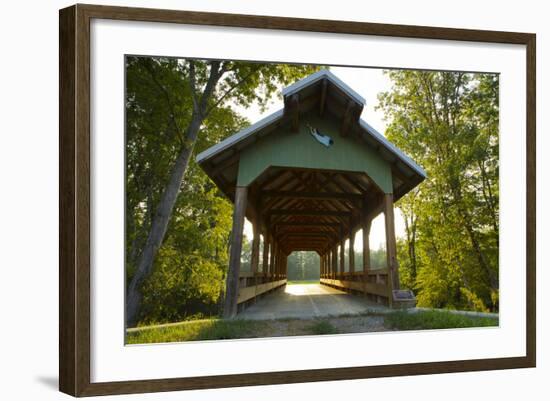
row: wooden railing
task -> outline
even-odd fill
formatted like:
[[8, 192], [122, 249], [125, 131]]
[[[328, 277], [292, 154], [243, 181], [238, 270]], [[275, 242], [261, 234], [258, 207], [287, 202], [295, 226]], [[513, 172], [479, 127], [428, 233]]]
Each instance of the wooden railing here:
[[367, 272], [360, 271], [351, 273], [352, 272], [339, 273], [333, 277], [325, 276], [320, 279], [321, 284], [327, 285], [335, 288], [362, 293], [377, 302], [388, 303], [391, 295], [391, 287], [389, 281], [388, 268], [368, 270]]
[[239, 286], [237, 304], [241, 304], [286, 284], [287, 280], [284, 276], [269, 275], [262, 272], [255, 273], [246, 271], [244, 272], [240, 272], [239, 277]]

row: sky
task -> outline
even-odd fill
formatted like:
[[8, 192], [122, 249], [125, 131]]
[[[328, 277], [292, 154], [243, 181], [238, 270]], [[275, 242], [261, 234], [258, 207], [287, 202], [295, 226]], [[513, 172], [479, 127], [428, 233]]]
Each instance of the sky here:
[[[388, 77], [383, 74], [383, 70], [371, 68], [337, 67], [333, 67], [329, 70], [358, 93], [366, 100], [366, 104], [363, 110], [361, 117], [373, 127], [382, 134], [385, 135], [386, 125], [382, 110], [375, 110], [378, 103], [377, 95], [381, 92], [387, 91], [391, 89], [391, 82]], [[248, 118], [251, 123], [258, 121], [264, 116], [269, 114], [283, 107], [282, 100], [274, 97], [268, 105], [267, 109], [263, 114], [255, 105], [238, 111]], [[369, 240], [371, 249], [378, 249], [385, 246], [385, 241], [384, 222], [383, 215], [379, 215], [372, 223]], [[402, 237], [405, 235], [403, 218], [399, 210], [396, 207], [395, 212], [396, 237]], [[244, 229], [244, 233], [248, 239], [252, 239], [252, 226], [246, 219]], [[362, 235], [356, 235], [356, 239], [354, 245], [354, 249], [358, 251], [362, 250]]]

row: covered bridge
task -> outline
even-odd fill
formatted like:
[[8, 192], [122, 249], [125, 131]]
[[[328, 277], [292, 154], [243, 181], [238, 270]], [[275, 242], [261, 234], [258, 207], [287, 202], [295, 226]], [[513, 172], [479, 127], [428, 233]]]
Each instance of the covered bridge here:
[[[393, 203], [427, 178], [424, 170], [359, 117], [366, 103], [363, 98], [328, 70], [321, 70], [283, 89], [284, 107], [199, 154], [196, 161], [234, 205], [234, 210], [224, 312], [224, 317], [233, 317], [241, 306], [268, 291], [286, 284], [286, 263], [288, 255], [295, 251], [316, 251], [320, 256], [321, 284], [363, 294], [392, 306], [415, 303], [411, 292], [399, 290]], [[372, 220], [381, 213], [385, 216], [387, 268], [371, 270], [369, 252], [369, 233]], [[253, 226], [251, 272], [241, 272], [240, 265], [245, 215]], [[349, 270], [345, 271], [345, 240], [353, 244], [356, 232], [363, 229], [363, 266], [356, 266], [353, 245], [349, 245]], [[264, 240], [260, 253], [260, 234]]]

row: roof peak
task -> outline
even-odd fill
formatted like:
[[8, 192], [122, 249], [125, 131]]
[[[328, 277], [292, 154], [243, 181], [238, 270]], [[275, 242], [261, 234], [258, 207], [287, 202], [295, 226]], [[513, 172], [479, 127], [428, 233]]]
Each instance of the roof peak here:
[[306, 87], [310, 86], [324, 79], [328, 80], [356, 102], [362, 106], [366, 105], [365, 99], [348, 85], [328, 69], [322, 69], [282, 89], [282, 93], [283, 97], [287, 97], [299, 92]]

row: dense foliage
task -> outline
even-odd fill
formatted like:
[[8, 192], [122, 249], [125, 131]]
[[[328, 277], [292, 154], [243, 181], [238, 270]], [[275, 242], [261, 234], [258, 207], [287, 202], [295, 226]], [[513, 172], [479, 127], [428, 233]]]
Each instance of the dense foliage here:
[[[219, 302], [223, 289], [228, 257], [228, 241], [231, 224], [232, 206], [195, 162], [194, 157], [188, 157], [187, 164], [183, 163], [182, 180], [173, 179], [178, 161], [187, 154], [192, 155], [209, 147], [250, 124], [236, 112], [253, 104], [263, 107], [279, 89], [313, 72], [319, 67], [222, 61], [211, 61], [142, 57], [126, 57], [126, 275], [129, 292], [134, 291], [130, 284], [140, 273], [137, 288], [140, 294], [137, 322], [142, 324], [183, 320], [203, 315], [217, 315]], [[153, 262], [151, 268], [137, 270], [143, 263], [145, 246], [154, 236], [161, 245], [152, 247]], [[165, 231], [152, 229], [154, 222], [167, 213], [169, 220]], [[166, 201], [166, 194], [172, 185], [176, 185], [177, 196], [173, 205]]]
[[498, 311], [499, 280], [498, 269], [499, 214], [498, 113], [498, 76], [490, 74], [408, 71], [387, 71], [393, 85], [391, 91], [379, 95], [380, 105], [388, 121], [387, 137], [422, 166], [427, 171], [427, 180], [397, 203], [405, 219], [406, 236], [399, 241], [398, 254], [401, 284], [416, 291], [419, 306], [440, 307], [486, 311]]

